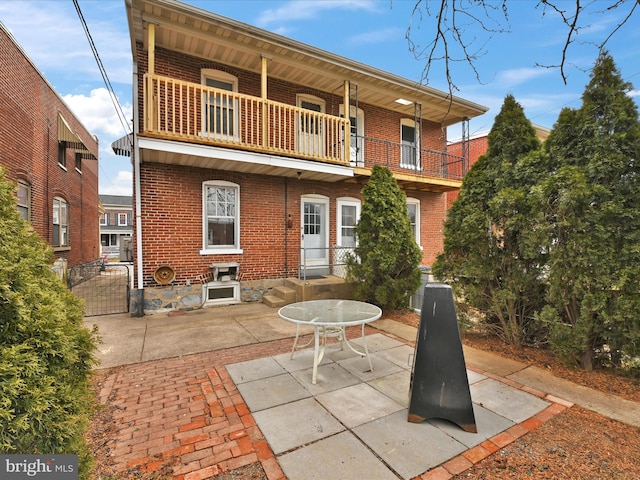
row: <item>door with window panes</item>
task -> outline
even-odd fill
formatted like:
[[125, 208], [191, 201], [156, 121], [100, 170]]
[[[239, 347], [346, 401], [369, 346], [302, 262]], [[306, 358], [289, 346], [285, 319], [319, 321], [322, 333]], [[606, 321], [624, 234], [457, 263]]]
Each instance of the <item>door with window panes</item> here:
[[302, 231], [301, 235], [302, 253], [301, 263], [306, 277], [313, 276], [325, 275], [329, 273], [328, 222], [328, 199], [324, 198], [303, 198], [302, 202]]
[[221, 90], [216, 92], [208, 92], [204, 94], [204, 135], [214, 137], [219, 139], [236, 141], [238, 138], [238, 106], [237, 102], [232, 95], [225, 92], [234, 92], [234, 83], [208, 77], [204, 77], [204, 84], [208, 87], [212, 87]]

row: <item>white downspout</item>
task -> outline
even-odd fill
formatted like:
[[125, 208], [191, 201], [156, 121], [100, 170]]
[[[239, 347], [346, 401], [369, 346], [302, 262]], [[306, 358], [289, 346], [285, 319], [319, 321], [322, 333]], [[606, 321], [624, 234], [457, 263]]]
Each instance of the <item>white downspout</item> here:
[[[140, 155], [137, 137], [139, 131], [138, 98], [138, 70], [137, 63], [133, 63], [133, 90], [132, 94], [134, 110], [133, 129], [133, 144], [134, 164], [133, 168], [135, 189], [135, 217], [136, 239], [136, 248], [137, 254], [136, 258], [137, 268], [137, 287], [140, 291], [144, 291], [144, 285], [142, 245], [142, 231], [141, 208]], [[143, 301], [143, 294], [140, 295], [139, 301]]]

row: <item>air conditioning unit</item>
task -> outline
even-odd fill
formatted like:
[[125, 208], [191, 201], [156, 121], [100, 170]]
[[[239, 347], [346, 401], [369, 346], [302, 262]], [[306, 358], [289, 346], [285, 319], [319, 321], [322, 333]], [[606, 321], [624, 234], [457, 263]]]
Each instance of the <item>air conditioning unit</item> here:
[[239, 263], [233, 262], [229, 262], [227, 263], [214, 263], [210, 265], [212, 272], [212, 280], [215, 282], [222, 282], [237, 281], [239, 278]]

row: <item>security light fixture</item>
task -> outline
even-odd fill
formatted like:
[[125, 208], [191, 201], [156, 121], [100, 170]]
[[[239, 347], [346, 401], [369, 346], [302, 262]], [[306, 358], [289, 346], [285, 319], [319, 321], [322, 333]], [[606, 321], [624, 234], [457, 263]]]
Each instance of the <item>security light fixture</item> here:
[[395, 100], [395, 102], [405, 106], [408, 105], [412, 104], [414, 102], [401, 98], [399, 98]]

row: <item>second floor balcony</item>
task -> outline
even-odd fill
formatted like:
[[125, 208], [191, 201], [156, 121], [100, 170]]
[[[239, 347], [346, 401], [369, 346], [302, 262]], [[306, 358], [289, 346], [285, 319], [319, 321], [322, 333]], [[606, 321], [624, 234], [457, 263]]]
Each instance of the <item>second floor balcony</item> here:
[[444, 180], [445, 191], [449, 181], [458, 186], [468, 167], [467, 159], [441, 151], [421, 147], [414, 142], [397, 142], [367, 136], [353, 130], [349, 119], [267, 99], [147, 73], [144, 77], [144, 111], [142, 136], [227, 148], [261, 154], [269, 154], [355, 168], [362, 176], [376, 164], [388, 167], [396, 177], [408, 179], [414, 183], [434, 179]]

